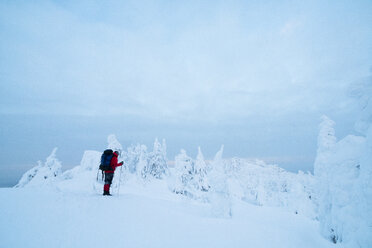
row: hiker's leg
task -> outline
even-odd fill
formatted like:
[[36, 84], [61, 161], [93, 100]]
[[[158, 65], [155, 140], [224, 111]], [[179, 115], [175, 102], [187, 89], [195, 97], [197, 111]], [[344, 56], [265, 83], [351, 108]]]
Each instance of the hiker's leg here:
[[115, 174], [111, 173], [105, 173], [105, 181], [104, 190], [104, 194], [110, 194], [109, 192], [111, 184], [112, 184], [113, 176]]

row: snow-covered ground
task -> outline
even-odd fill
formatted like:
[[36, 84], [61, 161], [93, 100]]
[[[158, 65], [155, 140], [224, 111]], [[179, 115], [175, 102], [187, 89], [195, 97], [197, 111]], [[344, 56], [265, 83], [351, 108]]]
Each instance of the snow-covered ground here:
[[318, 230], [319, 223], [306, 217], [285, 211], [279, 208], [263, 207], [239, 201], [232, 201], [232, 218], [213, 217], [210, 204], [187, 200], [182, 196], [171, 193], [160, 180], [146, 185], [138, 185], [129, 182], [121, 186], [120, 193], [110, 197], [104, 197], [98, 193], [88, 193], [83, 191], [72, 191], [67, 182], [53, 187], [0, 188], [1, 209], [0, 220], [1, 225], [0, 240], [0, 247], [70, 247], [185, 247], [274, 247], [278, 248], [335, 247], [332, 243], [322, 237]]

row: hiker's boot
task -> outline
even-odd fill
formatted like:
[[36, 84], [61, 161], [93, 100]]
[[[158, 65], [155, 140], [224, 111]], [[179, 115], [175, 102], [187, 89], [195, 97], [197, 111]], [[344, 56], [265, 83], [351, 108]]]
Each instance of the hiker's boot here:
[[108, 191], [104, 191], [103, 195], [106, 195], [111, 196], [110, 192]]

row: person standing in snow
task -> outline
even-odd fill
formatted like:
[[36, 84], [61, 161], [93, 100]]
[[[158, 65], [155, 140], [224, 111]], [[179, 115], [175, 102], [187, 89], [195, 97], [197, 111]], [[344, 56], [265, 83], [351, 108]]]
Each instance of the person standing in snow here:
[[105, 179], [104, 190], [103, 195], [111, 195], [110, 192], [110, 186], [111, 186], [114, 175], [115, 169], [118, 167], [123, 165], [123, 161], [122, 160], [119, 164], [118, 161], [119, 152], [115, 151], [113, 154], [110, 164], [111, 169], [109, 170], [105, 170]]

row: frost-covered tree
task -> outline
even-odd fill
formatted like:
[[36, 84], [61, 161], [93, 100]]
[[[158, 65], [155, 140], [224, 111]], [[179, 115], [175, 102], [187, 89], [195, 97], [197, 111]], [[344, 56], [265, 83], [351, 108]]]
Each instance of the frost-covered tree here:
[[337, 239], [334, 233], [334, 229], [326, 218], [329, 216], [331, 209], [331, 202], [327, 199], [332, 196], [329, 195], [329, 188], [330, 178], [334, 169], [330, 164], [330, 156], [332, 156], [332, 150], [336, 144], [337, 140], [334, 128], [335, 122], [323, 114], [319, 127], [318, 142], [317, 154], [314, 165], [314, 174], [316, 177], [316, 182], [317, 187], [316, 189], [317, 201], [319, 204], [318, 209], [318, 213], [320, 217], [321, 221], [321, 232], [326, 236], [336, 242]]
[[338, 239], [338, 236], [335, 230], [334, 224], [329, 222], [331, 221], [330, 213], [332, 210], [332, 206], [331, 197], [333, 192], [330, 192], [330, 184], [332, 169], [334, 174], [338, 172], [333, 168], [331, 166], [330, 157], [337, 140], [335, 136], [335, 132], [334, 127], [335, 123], [330, 119], [326, 116], [322, 116], [322, 121], [319, 127], [318, 144], [317, 155], [314, 166], [314, 173], [316, 177], [317, 181], [317, 193], [319, 202], [319, 206], [318, 210], [320, 218], [321, 224], [321, 231], [326, 237], [331, 239], [336, 243]]
[[173, 192], [177, 193], [178, 194], [183, 194], [187, 196], [192, 196], [191, 189], [191, 185], [194, 175], [194, 162], [192, 158], [187, 155], [186, 151], [182, 149], [179, 154], [175, 157], [175, 165], [174, 176], [173, 174], [174, 179]]
[[205, 201], [206, 194], [210, 187], [208, 182], [207, 173], [207, 166], [204, 159], [199, 146], [198, 150], [198, 154], [196, 160], [193, 159], [187, 155], [186, 151], [182, 149], [179, 154], [175, 157], [175, 167], [173, 171], [172, 177], [170, 182], [172, 191], [178, 194], [182, 194], [190, 198]]
[[[361, 247], [372, 247], [372, 168], [372, 75], [361, 79], [352, 85], [351, 95], [357, 99], [360, 107], [360, 116], [355, 125], [355, 129], [363, 135], [366, 139], [365, 147], [360, 158], [360, 162], [357, 166], [359, 167], [359, 176], [355, 186], [355, 195], [357, 195], [356, 211], [354, 216], [358, 223], [353, 240]], [[372, 66], [370, 71], [372, 74]]]
[[314, 173], [319, 176], [317, 177], [320, 178], [325, 172], [326, 174], [326, 169], [328, 161], [329, 154], [330, 154], [332, 149], [335, 145], [337, 141], [337, 139], [335, 135], [334, 125], [335, 125], [334, 121], [328, 118], [327, 116], [323, 115], [321, 124], [319, 126], [318, 144], [316, 162], [315, 160], [314, 169]]
[[88, 151], [84, 151], [84, 153], [80, 163], [81, 169], [86, 170], [92, 170], [96, 171], [100, 162], [102, 152], [87, 150]]
[[336, 143], [335, 133], [333, 127], [334, 123], [328, 117], [324, 117], [320, 127], [317, 155], [314, 166], [314, 174], [316, 178], [317, 191], [318, 213], [322, 234], [331, 240], [335, 243], [342, 242], [348, 243], [355, 242], [360, 242], [355, 240], [355, 235], [359, 233], [360, 227], [364, 221], [358, 208], [360, 203], [364, 202], [364, 198], [360, 191], [364, 189], [358, 189], [358, 182], [360, 182], [361, 165], [363, 153], [365, 153], [366, 141], [365, 137], [359, 136], [349, 135], [337, 142]]
[[146, 170], [148, 163], [147, 147], [143, 145], [142, 145], [140, 146], [139, 147], [139, 152], [138, 161], [136, 165], [136, 170], [137, 178], [140, 179], [144, 180], [148, 178], [149, 175], [145, 172], [148, 170]]
[[147, 152], [147, 147], [144, 145], [139, 145], [139, 144], [128, 147], [126, 152], [123, 152], [123, 157], [124, 163], [129, 172], [133, 174], [136, 173], [138, 177], [144, 180], [150, 180], [151, 178], [162, 179], [168, 174], [168, 170], [166, 154], [166, 144], [164, 139], [161, 145], [157, 138], [154, 143], [153, 150], [152, 152]]
[[201, 151], [200, 147], [198, 147], [198, 152], [196, 160], [195, 159], [193, 174], [194, 174], [193, 179], [193, 184], [195, 188], [196, 191], [206, 192], [210, 188], [207, 176], [207, 165], [204, 159], [204, 157]]
[[99, 151], [85, 150], [81, 160], [80, 165], [73, 168], [65, 171], [61, 176], [62, 181], [63, 180], [67, 180], [75, 178], [76, 176], [78, 177], [82, 175], [83, 174], [87, 173], [92, 175], [92, 179], [94, 177], [99, 178], [103, 178], [97, 175], [101, 157], [102, 153], [103, 152]]
[[212, 214], [219, 217], [232, 217], [231, 207], [231, 203], [227, 181], [227, 177], [225, 169], [224, 161], [222, 159], [223, 149], [222, 145], [221, 148], [216, 154], [211, 166], [211, 170], [209, 174], [210, 192], [209, 197], [212, 207]]
[[245, 186], [250, 179], [251, 178], [249, 175], [245, 175], [242, 170], [243, 168], [244, 170], [244, 160], [235, 157], [227, 161], [226, 160], [225, 166], [226, 176], [228, 177], [227, 182], [229, 188], [230, 196], [231, 197], [239, 199], [243, 199], [246, 200], [245, 195], [244, 189], [246, 188]]
[[165, 140], [163, 140], [163, 145], [159, 143], [158, 139], [156, 139], [154, 143], [153, 150], [153, 151], [148, 154], [148, 161], [147, 165], [144, 169], [144, 173], [147, 175], [157, 179], [161, 179], [165, 177], [164, 176], [168, 174], [168, 170], [166, 154], [166, 149]]
[[146, 146], [138, 144], [137, 145], [133, 145], [129, 147], [128, 147], [126, 152], [123, 152], [123, 157], [124, 163], [130, 173], [135, 173], [137, 170], [138, 164], [140, 160], [141, 156], [143, 157], [141, 158], [147, 157], [146, 154], [147, 149]]
[[38, 165], [34, 167], [25, 173], [22, 177], [19, 182], [15, 187], [36, 186], [42, 185], [53, 181], [60, 175], [62, 174], [61, 166], [62, 168], [62, 166], [60, 161], [56, 158], [56, 154], [57, 148], [54, 148], [52, 152], [46, 159], [45, 164], [38, 160]]

